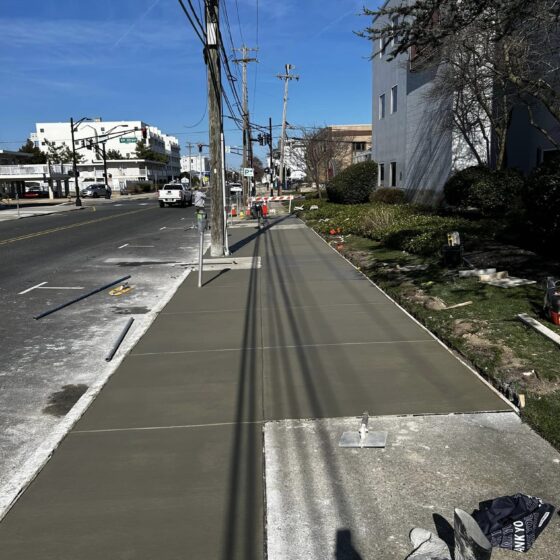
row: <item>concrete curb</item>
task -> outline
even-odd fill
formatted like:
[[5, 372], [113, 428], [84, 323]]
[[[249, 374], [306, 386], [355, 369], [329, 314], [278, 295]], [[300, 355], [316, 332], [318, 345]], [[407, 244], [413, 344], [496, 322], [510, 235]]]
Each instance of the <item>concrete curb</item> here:
[[56, 450], [74, 426], [83, 415], [132, 349], [151, 326], [161, 311], [168, 303], [191, 272], [190, 270], [185, 270], [181, 277], [176, 280], [153, 309], [147, 314], [132, 328], [128, 338], [118, 351], [116, 359], [110, 363], [110, 368], [104, 376], [91, 385], [60, 423], [53, 430], [50, 435], [40, 446], [25, 462], [23, 466], [3, 489], [0, 498], [0, 521], [4, 518], [23, 493], [39, 474], [48, 462]]
[[475, 369], [472, 365], [467, 362], [465, 358], [449, 347], [425, 326], [420, 322], [397, 302], [392, 298], [377, 284], [360, 270], [356, 266], [333, 247], [320, 235], [312, 228], [307, 225], [302, 219], [296, 218], [303, 223], [333, 251], [341, 258], [348, 263], [382, 293], [388, 299], [425, 331], [447, 351], [451, 354], [458, 360], [468, 369], [483, 383], [489, 388], [514, 410], [519, 416], [519, 409]]

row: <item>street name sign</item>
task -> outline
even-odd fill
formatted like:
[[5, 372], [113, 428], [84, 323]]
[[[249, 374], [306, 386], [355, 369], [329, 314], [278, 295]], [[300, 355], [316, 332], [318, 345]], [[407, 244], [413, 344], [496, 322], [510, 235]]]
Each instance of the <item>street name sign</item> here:
[[135, 137], [122, 137], [119, 139], [120, 143], [126, 144], [131, 143], [137, 143], [137, 138]]

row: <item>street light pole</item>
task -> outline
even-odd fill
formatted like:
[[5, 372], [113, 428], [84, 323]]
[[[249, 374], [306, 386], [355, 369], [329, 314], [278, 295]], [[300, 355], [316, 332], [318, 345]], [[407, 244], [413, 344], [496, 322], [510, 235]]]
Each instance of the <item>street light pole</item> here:
[[76, 200], [75, 205], [78, 207], [82, 206], [82, 202], [80, 196], [78, 182], [77, 160], [75, 147], [74, 130], [74, 122], [72, 117], [70, 118], [71, 132], [72, 151], [73, 163], [73, 172], [75, 184]]

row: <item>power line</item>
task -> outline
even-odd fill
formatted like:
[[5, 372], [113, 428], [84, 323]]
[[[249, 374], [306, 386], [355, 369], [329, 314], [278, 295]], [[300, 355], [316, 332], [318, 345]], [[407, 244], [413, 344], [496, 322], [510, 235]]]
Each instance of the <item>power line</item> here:
[[245, 40], [244, 40], [242, 28], [240, 18], [239, 9], [238, 0], [235, 0], [235, 2], [237, 17], [239, 27], [239, 31], [241, 38], [242, 44], [245, 44]]
[[[193, 10], [194, 20], [184, 4], [183, 0], [178, 0], [179, 3], [191, 25], [191, 26], [204, 46], [206, 43], [206, 34], [199, 19]], [[199, 27], [196, 26], [195, 19], [196, 20]], [[189, 1], [189, 5], [193, 6], [192, 5]], [[201, 29], [202, 33], [198, 30]]]

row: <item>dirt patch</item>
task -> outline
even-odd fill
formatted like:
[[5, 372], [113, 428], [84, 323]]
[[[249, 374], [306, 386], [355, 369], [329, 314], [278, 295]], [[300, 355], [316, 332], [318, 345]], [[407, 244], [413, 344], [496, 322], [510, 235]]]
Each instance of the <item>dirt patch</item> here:
[[59, 417], [65, 416], [80, 398], [87, 390], [88, 386], [84, 384], [73, 384], [63, 386], [61, 391], [53, 393], [49, 396], [49, 403], [43, 410], [44, 413]]

